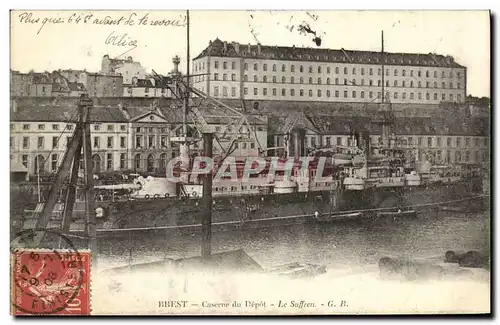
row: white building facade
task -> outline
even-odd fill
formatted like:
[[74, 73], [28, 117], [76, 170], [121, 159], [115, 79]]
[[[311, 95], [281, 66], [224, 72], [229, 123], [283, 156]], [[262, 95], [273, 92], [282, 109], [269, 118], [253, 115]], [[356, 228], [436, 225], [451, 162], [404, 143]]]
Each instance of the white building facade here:
[[321, 101], [328, 102], [366, 103], [380, 101], [382, 97], [382, 81], [386, 99], [392, 103], [437, 104], [443, 102], [464, 102], [466, 94], [467, 68], [454, 61], [453, 57], [434, 54], [385, 53], [383, 56], [377, 52], [320, 49], [255, 45], [245, 45], [234, 42], [230, 43], [216, 39], [200, 54], [193, 61], [194, 87], [216, 98], [230, 98], [252, 100]]

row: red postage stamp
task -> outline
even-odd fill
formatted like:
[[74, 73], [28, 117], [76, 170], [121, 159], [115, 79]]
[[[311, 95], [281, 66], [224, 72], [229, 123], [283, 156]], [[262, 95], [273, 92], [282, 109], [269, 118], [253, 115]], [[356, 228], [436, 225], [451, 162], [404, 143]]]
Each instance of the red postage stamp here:
[[11, 269], [11, 283], [12, 315], [90, 315], [90, 290], [89, 286], [91, 253], [69, 250], [55, 250], [21, 249], [12, 252]]

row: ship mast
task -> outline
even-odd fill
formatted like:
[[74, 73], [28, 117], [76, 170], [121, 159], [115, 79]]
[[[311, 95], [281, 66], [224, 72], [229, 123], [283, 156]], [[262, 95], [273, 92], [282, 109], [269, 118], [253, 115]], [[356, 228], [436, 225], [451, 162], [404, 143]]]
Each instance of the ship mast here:
[[390, 147], [390, 127], [394, 122], [394, 118], [392, 114], [391, 105], [386, 96], [385, 91], [385, 62], [384, 39], [384, 33], [382, 30], [381, 35], [381, 52], [380, 56], [381, 66], [381, 84], [382, 82], [381, 91], [381, 101], [380, 105], [381, 109], [379, 110], [381, 114], [381, 118], [373, 122], [381, 125], [382, 129], [382, 146], [385, 150]]
[[187, 147], [187, 117], [189, 106], [190, 88], [190, 28], [189, 13], [189, 9], [186, 12], [186, 17], [187, 23], [186, 27], [187, 47], [186, 70], [186, 85], [184, 94], [183, 113], [183, 131], [184, 143]]

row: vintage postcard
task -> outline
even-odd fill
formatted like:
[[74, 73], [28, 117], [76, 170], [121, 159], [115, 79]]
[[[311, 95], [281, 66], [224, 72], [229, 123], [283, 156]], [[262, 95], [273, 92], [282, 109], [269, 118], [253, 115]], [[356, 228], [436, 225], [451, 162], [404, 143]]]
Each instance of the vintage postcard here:
[[10, 15], [11, 36], [10, 103], [10, 309], [12, 315], [312, 315], [490, 314], [491, 244], [490, 182], [491, 168], [490, 11], [155, 11], [67, 11], [11, 10]]

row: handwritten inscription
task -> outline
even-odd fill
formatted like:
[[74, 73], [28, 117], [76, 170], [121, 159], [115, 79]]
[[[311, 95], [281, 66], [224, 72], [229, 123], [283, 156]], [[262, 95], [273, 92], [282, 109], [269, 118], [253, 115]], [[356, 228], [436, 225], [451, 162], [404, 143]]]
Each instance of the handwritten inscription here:
[[46, 25], [62, 25], [66, 24], [79, 25], [123, 26], [137, 26], [141, 27], [145, 26], [158, 27], [184, 27], [187, 23], [187, 18], [185, 15], [181, 15], [177, 18], [172, 18], [152, 19], [149, 15], [149, 13], [131, 13], [127, 16], [117, 14], [115, 15], [110, 14], [84, 13], [72, 12], [61, 14], [57, 14], [53, 17], [37, 15], [31, 12], [24, 12], [18, 15], [18, 19], [20, 23], [28, 25], [35, 25], [40, 26], [37, 32], [38, 35]]
[[108, 35], [108, 36], [105, 41], [105, 44], [123, 47], [131, 46], [132, 47], [137, 47], [137, 40], [133, 39], [126, 33], [121, 34], [114, 31]]

